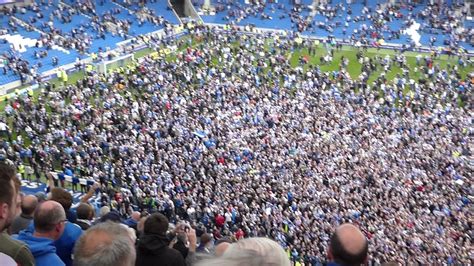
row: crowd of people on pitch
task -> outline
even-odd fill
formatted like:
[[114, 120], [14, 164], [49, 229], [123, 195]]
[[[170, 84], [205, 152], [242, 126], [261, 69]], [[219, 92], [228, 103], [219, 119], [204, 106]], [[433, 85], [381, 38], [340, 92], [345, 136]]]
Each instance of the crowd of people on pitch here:
[[[227, 238], [268, 237], [279, 243], [293, 261], [316, 264], [325, 260], [332, 232], [339, 224], [350, 223], [358, 225], [369, 242], [368, 253], [372, 263], [395, 262], [413, 264], [470, 264], [471, 198], [469, 183], [472, 168], [468, 160], [472, 153], [470, 145], [473, 76], [461, 76], [462, 63], [443, 68], [432, 53], [416, 57], [416, 71], [414, 75], [404, 53], [373, 60], [362, 48], [357, 56], [361, 69], [361, 76], [353, 77], [348, 73], [349, 58], [341, 58], [338, 70], [325, 72], [304, 58], [292, 67], [289, 55], [301, 48], [333, 50], [330, 45], [316, 47], [313, 41], [294, 42], [294, 36], [271, 33], [247, 35], [233, 31], [227, 34], [208, 27], [195, 27], [191, 32], [195, 42], [181, 39], [174, 41], [177, 46], [195, 43], [172, 57], [147, 57], [108, 76], [91, 71], [84, 79], [60, 89], [47, 85], [36, 100], [29, 96], [14, 97], [6, 103], [4, 122], [11, 123], [0, 150], [0, 156], [21, 166], [25, 161], [35, 176], [61, 168], [61, 177], [89, 178], [98, 182], [97, 205], [111, 209], [117, 219], [140, 218], [134, 211], [142, 213], [161, 213], [173, 224], [187, 221], [191, 227], [215, 241]], [[387, 76], [395, 66], [402, 71], [392, 80]], [[22, 166], [19, 171], [23, 178], [30, 178]]]

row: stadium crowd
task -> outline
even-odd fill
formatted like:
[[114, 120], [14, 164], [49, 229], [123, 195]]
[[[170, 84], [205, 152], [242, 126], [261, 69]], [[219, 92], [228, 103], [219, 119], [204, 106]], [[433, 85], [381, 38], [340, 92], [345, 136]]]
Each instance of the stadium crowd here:
[[[417, 1], [380, 3], [372, 6], [365, 1], [364, 6], [360, 12], [354, 12], [350, 2], [344, 1], [316, 1], [320, 4], [307, 6], [297, 1], [291, 1], [293, 5], [288, 5], [283, 2], [273, 1], [252, 1], [248, 4], [243, 4], [239, 1], [227, 0], [218, 0], [215, 4], [216, 13], [223, 12], [227, 14], [223, 19], [231, 23], [238, 23], [248, 18], [256, 18], [264, 20], [281, 20], [288, 17], [291, 21], [291, 30], [319, 35], [326, 35], [319, 30], [323, 30], [331, 35], [338, 29], [342, 29], [342, 35], [337, 33], [336, 38], [346, 39], [372, 45], [379, 45], [380, 39], [390, 42], [401, 37], [404, 31], [417, 21], [421, 22], [420, 29], [423, 32], [434, 34], [443, 39], [443, 47], [452, 50], [458, 50], [460, 41], [474, 45], [474, 28], [468, 26], [465, 22], [468, 15], [467, 10], [455, 4], [449, 5], [443, 2], [421, 3]], [[434, 46], [437, 37], [431, 37], [430, 43], [422, 43], [426, 46]], [[410, 43], [404, 43], [408, 46], [415, 45], [415, 39]], [[363, 22], [354, 28], [352, 24]], [[323, 16], [324, 20], [314, 17]], [[421, 6], [425, 7], [422, 9], [416, 9]], [[194, 1], [196, 6], [199, 1]]]
[[[272, 33], [253, 36], [216, 33], [210, 28], [196, 27], [193, 34], [197, 44], [180, 52], [176, 58], [146, 57], [132, 67], [123, 68], [107, 77], [92, 71], [75, 84], [59, 90], [47, 85], [36, 101], [30, 96], [15, 97], [7, 102], [4, 120], [13, 122], [13, 128], [2, 131], [6, 138], [18, 137], [2, 143], [1, 150], [4, 158], [16, 163], [24, 179], [61, 169], [60, 180], [64, 180], [64, 175], [85, 178], [96, 181], [75, 211], [70, 202], [58, 200], [67, 212], [58, 214], [58, 220], [79, 223], [86, 231], [77, 248], [84, 257], [93, 256], [94, 246], [86, 240], [90, 237], [111, 242], [101, 225], [93, 235], [87, 228], [94, 218], [92, 207], [86, 203], [98, 189], [101, 212], [97, 221], [122, 221], [132, 227], [145, 226], [143, 235], [138, 234], [137, 265], [145, 265], [146, 255], [155, 254], [163, 242], [147, 235], [161, 235], [167, 231], [162, 225], [168, 220], [176, 225], [175, 251], [166, 255], [169, 260], [185, 260], [192, 265], [194, 231], [206, 250], [216, 241], [240, 240], [236, 244], [246, 246], [242, 238], [268, 237], [280, 244], [292, 261], [315, 265], [325, 261], [335, 242], [332, 232], [342, 224], [351, 223], [360, 228], [368, 242], [368, 258], [372, 263], [395, 262], [405, 264], [469, 264], [472, 226], [470, 204], [472, 199], [469, 182], [472, 170], [467, 157], [472, 156], [469, 138], [471, 134], [472, 81], [461, 78], [459, 70], [463, 65], [441, 68], [429, 53], [417, 59], [420, 79], [410, 76], [410, 71], [404, 71], [393, 80], [387, 80], [386, 75], [395, 65], [407, 69], [403, 54], [371, 61], [362, 49], [358, 57], [362, 65], [362, 75], [352, 79], [346, 70], [348, 59], [343, 59], [338, 71], [324, 72], [303, 58], [296, 68], [291, 66], [288, 55], [296, 48], [322, 49], [309, 40], [297, 45], [291, 36], [282, 36]], [[51, 199], [63, 198], [56, 187], [51, 183]], [[367, 77], [380, 70], [379, 78], [370, 83]], [[186, 40], [171, 40], [165, 45], [182, 45]], [[161, 229], [147, 229], [147, 223], [161, 224]], [[127, 253], [127, 248], [118, 244], [115, 252]], [[40, 206], [56, 210], [58, 206], [51, 203]], [[353, 256], [344, 247], [343, 258]], [[22, 162], [27, 162], [30, 169], [27, 174]], [[49, 237], [56, 240], [59, 234], [52, 232]], [[356, 256], [359, 264], [366, 256]], [[76, 265], [92, 265], [85, 260]]]
[[[98, 39], [106, 40], [108, 34], [126, 39], [133, 38], [131, 30], [133, 22], [140, 26], [147, 22], [164, 27], [165, 33], [173, 27], [164, 17], [143, 7], [137, 13], [137, 22], [127, 19], [118, 19], [117, 16], [123, 11], [118, 7], [100, 14], [96, 13], [96, 4], [103, 5], [103, 1], [82, 1], [70, 5], [63, 2], [57, 3], [50, 1], [37, 1], [28, 6], [20, 7], [14, 5], [10, 6], [4, 5], [1, 9], [0, 14], [9, 17], [7, 25], [1, 25], [1, 34], [16, 34], [22, 27], [28, 32], [36, 31], [41, 33], [34, 46], [39, 50], [34, 52], [34, 58], [38, 60], [35, 64], [31, 63], [20, 51], [28, 46], [20, 43], [18, 48], [10, 44], [11, 48], [3, 52], [0, 56], [3, 62], [2, 74], [7, 75], [12, 72], [20, 78], [22, 84], [33, 83], [39, 80], [42, 73], [38, 70], [44, 65], [52, 63], [53, 67], [66, 63], [54, 56], [50, 63], [40, 59], [46, 58], [48, 54], [55, 45], [62, 49], [78, 51], [81, 55], [88, 54], [93, 58], [97, 58], [97, 54], [108, 52], [116, 44], [112, 43], [96, 48], [92, 48], [93, 42]], [[73, 27], [68, 26], [69, 30], [62, 30], [63, 25], [73, 25]], [[9, 42], [5, 39], [0, 39], [1, 44]], [[76, 18], [83, 14], [83, 18]]]

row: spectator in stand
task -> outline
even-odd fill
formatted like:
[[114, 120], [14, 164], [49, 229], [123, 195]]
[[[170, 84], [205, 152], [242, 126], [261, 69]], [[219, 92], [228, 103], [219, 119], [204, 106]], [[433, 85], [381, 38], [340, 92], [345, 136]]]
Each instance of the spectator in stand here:
[[134, 245], [134, 240], [130, 237], [129, 231], [125, 225], [109, 221], [107, 222], [97, 224], [88, 229], [78, 241], [74, 251], [74, 266], [131, 266], [135, 265], [136, 253]]
[[7, 256], [10, 258], [9, 261], [14, 260], [18, 265], [27, 266], [31, 266], [35, 265], [33, 256], [27, 246], [22, 242], [12, 239], [4, 230], [9, 227], [13, 219], [16, 215], [16, 206], [21, 203], [18, 200], [18, 196], [20, 185], [20, 183], [16, 176], [16, 168], [3, 162], [0, 165], [0, 238], [0, 254], [4, 254], [3, 257]]
[[[64, 262], [68, 266], [72, 266], [72, 254], [75, 243], [82, 233], [82, 229], [76, 224], [71, 222], [65, 223], [65, 229], [63, 235], [57, 240], [54, 243], [57, 249], [57, 254]], [[72, 213], [69, 209], [72, 204], [72, 197], [70, 193], [65, 190], [61, 188], [54, 188], [54, 186], [51, 190], [51, 200], [55, 201], [61, 204], [65, 210], [66, 214], [67, 212]]]
[[268, 265], [277, 266], [290, 266], [290, 261], [287, 255], [281, 246], [276, 242], [267, 238], [255, 237], [257, 238], [250, 238], [244, 239], [230, 245], [220, 257], [201, 261], [196, 265], [202, 265], [211, 266], [216, 265], [237, 266], [241, 265], [252, 266]]
[[343, 224], [337, 228], [331, 238], [328, 253], [328, 260], [330, 261], [329, 266], [354, 266], [363, 264], [367, 264], [368, 260], [368, 242], [364, 234], [355, 226], [351, 224]]
[[[73, 250], [75, 243], [82, 233], [82, 229], [76, 223], [68, 222], [65, 229], [64, 234], [55, 243], [59, 257], [64, 261], [67, 266], [72, 266], [72, 256]], [[68, 220], [77, 220], [77, 216], [70, 208], [72, 205], [72, 195], [64, 189], [55, 187], [53, 177], [50, 172], [48, 175], [48, 183], [51, 190], [50, 199], [58, 202], [62, 205], [66, 212], [71, 214]], [[84, 203], [88, 201], [93, 195], [98, 186], [97, 182], [89, 188], [91, 189], [79, 200]]]
[[206, 254], [211, 254], [211, 250], [213, 242], [213, 237], [211, 234], [205, 233], [201, 235], [199, 245], [196, 250], [197, 253]]
[[37, 192], [35, 195], [36, 199], [37, 197], [38, 203], [41, 203], [47, 200], [47, 195], [43, 192]]
[[36, 208], [38, 204], [38, 199], [33, 195], [27, 195], [23, 197], [21, 204], [21, 213], [20, 215], [16, 217], [11, 226], [10, 229], [11, 234], [17, 234], [22, 230], [26, 229], [29, 225], [33, 219], [33, 215]]
[[22, 230], [18, 236], [18, 240], [25, 242], [28, 246], [33, 254], [36, 266], [55, 266], [66, 265], [56, 253], [56, 248], [53, 242], [60, 238], [65, 229], [65, 225], [67, 221], [64, 209], [60, 204], [54, 201], [46, 201], [39, 205], [34, 214], [34, 226], [35, 230], [33, 233], [27, 230]]
[[99, 215], [98, 219], [102, 218], [103, 217], [109, 213], [111, 211], [109, 206], [104, 206], [100, 208], [99, 211]]
[[75, 223], [77, 218], [77, 214], [73, 211], [70, 209], [72, 205], [73, 201], [73, 198], [71, 194], [64, 189], [57, 187], [53, 187], [55, 188], [51, 188], [51, 198], [49, 199], [56, 201], [62, 205], [66, 213], [67, 218], [69, 222], [74, 223]]
[[90, 204], [86, 203], [80, 203], [78, 207], [76, 209], [77, 217], [76, 224], [80, 226], [82, 230], [87, 230], [91, 225], [94, 218], [94, 210], [92, 206]]
[[144, 227], [144, 234], [140, 239], [137, 245], [137, 255], [136, 266], [155, 265], [158, 260], [162, 266], [175, 266], [186, 265], [183, 257], [180, 252], [169, 247], [170, 241], [167, 237], [167, 234], [169, 223], [168, 219], [161, 213], [156, 213], [151, 215], [145, 220]]
[[129, 219], [125, 220], [124, 223], [125, 224], [131, 228], [134, 228], [132, 229], [137, 230], [137, 224], [139, 221], [141, 217], [141, 213], [136, 211], [133, 211]]

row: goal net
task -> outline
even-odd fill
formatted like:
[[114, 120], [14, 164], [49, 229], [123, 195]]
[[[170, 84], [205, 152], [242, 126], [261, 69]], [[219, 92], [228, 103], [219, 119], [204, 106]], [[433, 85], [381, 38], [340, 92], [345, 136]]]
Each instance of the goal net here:
[[100, 73], [108, 74], [114, 71], [115, 70], [128, 65], [132, 63], [134, 59], [134, 57], [133, 53], [129, 54], [120, 56], [108, 61], [104, 61], [97, 63], [97, 71]]

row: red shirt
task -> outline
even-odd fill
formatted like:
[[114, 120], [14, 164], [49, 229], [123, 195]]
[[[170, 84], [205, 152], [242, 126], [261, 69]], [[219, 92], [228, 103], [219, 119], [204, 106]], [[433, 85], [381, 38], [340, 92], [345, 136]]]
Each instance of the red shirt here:
[[216, 219], [216, 224], [218, 227], [222, 227], [223, 226], [225, 222], [225, 218], [221, 215], [217, 215], [219, 216], [216, 216], [215, 221]]
[[224, 157], [219, 157], [218, 160], [219, 165], [220, 164], [224, 164], [225, 160]]
[[242, 229], [239, 229], [235, 234], [236, 239], [238, 240], [242, 238], [244, 238], [244, 231], [243, 233]]

